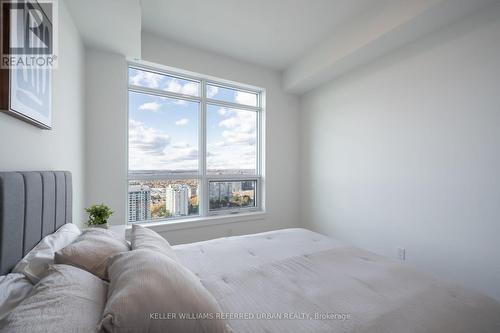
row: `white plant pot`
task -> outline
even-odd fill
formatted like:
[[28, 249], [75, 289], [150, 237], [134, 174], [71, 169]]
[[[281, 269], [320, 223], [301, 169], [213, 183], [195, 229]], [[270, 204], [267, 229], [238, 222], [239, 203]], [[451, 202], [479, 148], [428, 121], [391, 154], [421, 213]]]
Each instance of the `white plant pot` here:
[[92, 227], [105, 229], [109, 229], [109, 227], [108, 223], [104, 223], [106, 224], [94, 225]]

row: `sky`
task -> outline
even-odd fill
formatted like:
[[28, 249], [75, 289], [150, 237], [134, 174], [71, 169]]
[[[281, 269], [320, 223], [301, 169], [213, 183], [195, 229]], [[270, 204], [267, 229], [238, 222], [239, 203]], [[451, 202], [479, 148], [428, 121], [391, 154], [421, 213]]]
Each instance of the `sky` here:
[[[161, 97], [134, 92], [129, 92], [129, 170], [198, 170], [198, 150], [199, 103]], [[225, 108], [214, 105], [207, 105], [207, 171], [218, 169], [254, 169], [256, 164], [256, 135], [257, 113], [253, 111]], [[134, 69], [129, 69], [129, 82], [132, 84], [195, 96], [200, 96], [200, 88], [197, 82], [185, 80]], [[207, 85], [206, 97], [248, 105], [257, 105], [257, 98], [255, 94], [215, 86]]]

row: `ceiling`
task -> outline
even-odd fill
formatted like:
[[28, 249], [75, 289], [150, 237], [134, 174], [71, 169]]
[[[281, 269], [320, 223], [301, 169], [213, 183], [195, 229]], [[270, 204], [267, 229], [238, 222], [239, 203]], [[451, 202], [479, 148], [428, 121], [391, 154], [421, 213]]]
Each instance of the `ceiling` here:
[[478, 10], [489, 10], [489, 5], [499, 3], [500, 0], [84, 0], [64, 0], [85, 43], [91, 47], [124, 55], [128, 58], [141, 58], [142, 40], [141, 30], [193, 47], [273, 69], [282, 72], [283, 87], [287, 92], [302, 94], [389, 53], [409, 43], [438, 30]]
[[107, 50], [132, 57], [140, 58], [141, 52], [141, 11], [139, 0], [64, 0], [64, 4], [67, 6], [86, 45], [90, 46], [94, 48]]
[[179, 42], [278, 70], [284, 70], [303, 56], [311, 48], [329, 36], [333, 29], [364, 11], [371, 10], [375, 6], [384, 6], [392, 0], [222, 0], [141, 0], [142, 14], [142, 29]]

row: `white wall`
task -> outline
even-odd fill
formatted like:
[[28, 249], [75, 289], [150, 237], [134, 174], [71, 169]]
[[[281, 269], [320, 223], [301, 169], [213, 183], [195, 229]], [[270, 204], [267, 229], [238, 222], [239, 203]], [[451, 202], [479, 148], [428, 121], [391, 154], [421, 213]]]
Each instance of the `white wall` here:
[[0, 112], [0, 170], [5, 171], [49, 170], [68, 170], [72, 172], [74, 192], [73, 210], [74, 222], [78, 224], [82, 221], [85, 189], [84, 174], [84, 53], [84, 47], [79, 34], [63, 1], [59, 1], [59, 41], [58, 68], [53, 71], [53, 127], [51, 131], [42, 130], [34, 126]]
[[446, 279], [483, 292], [500, 299], [500, 156], [500, 7], [496, 5], [435, 33], [305, 96], [301, 101], [302, 165], [302, 219], [304, 225], [367, 249], [394, 258], [398, 247], [407, 247], [407, 263]]
[[298, 226], [298, 186], [298, 97], [284, 93], [281, 87], [281, 76], [276, 72], [251, 64], [245, 63], [223, 56], [171, 42], [151, 34], [143, 33], [142, 38], [142, 59], [149, 61], [252, 85], [266, 88], [267, 105], [266, 120], [266, 204], [267, 216], [264, 220], [235, 223], [204, 228], [200, 228], [174, 231], [164, 234], [169, 240], [175, 243], [225, 236], [229, 234], [242, 234], [289, 227]]
[[86, 126], [85, 130], [86, 138], [86, 176], [87, 186], [86, 205], [105, 203], [115, 212], [109, 222], [113, 224], [122, 224], [126, 223], [127, 170], [127, 64], [124, 56], [118, 54], [87, 48], [86, 57]]

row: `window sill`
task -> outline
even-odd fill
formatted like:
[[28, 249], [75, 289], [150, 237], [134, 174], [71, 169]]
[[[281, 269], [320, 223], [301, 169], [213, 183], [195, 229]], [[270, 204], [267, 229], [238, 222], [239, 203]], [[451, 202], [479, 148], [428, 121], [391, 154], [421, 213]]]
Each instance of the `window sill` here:
[[[217, 215], [206, 217], [199, 217], [182, 219], [158, 221], [154, 222], [140, 223], [140, 225], [152, 229], [157, 232], [165, 232], [170, 231], [205, 227], [215, 225], [252, 221], [264, 219], [267, 215], [265, 211], [256, 212], [222, 215]], [[128, 237], [132, 226], [130, 223], [126, 228], [126, 233]]]

